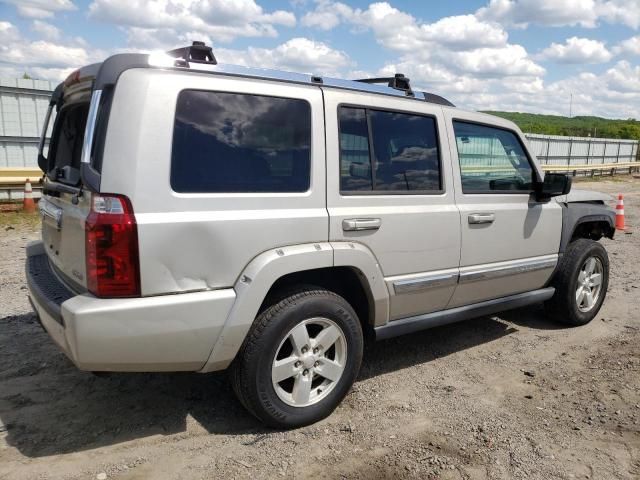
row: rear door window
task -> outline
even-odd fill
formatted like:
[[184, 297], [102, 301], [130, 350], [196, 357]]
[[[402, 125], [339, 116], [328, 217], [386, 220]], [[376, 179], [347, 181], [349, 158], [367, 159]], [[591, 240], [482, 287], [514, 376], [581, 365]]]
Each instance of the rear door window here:
[[343, 106], [339, 108], [341, 191], [346, 194], [370, 191], [380, 193], [436, 193], [441, 191], [442, 187], [436, 120], [430, 116], [356, 107]]
[[302, 192], [309, 190], [310, 180], [311, 115], [310, 105], [305, 100], [246, 94], [206, 91], [184, 90], [178, 96], [173, 136], [170, 182], [174, 191], [184, 193], [217, 193]]

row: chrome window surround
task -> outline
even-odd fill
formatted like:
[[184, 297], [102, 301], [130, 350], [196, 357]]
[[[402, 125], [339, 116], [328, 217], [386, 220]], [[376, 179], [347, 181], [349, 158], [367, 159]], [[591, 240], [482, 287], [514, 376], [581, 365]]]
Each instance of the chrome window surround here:
[[43, 127], [39, 142], [38, 151], [38, 155], [43, 155], [43, 152], [46, 141], [46, 136], [50, 119], [55, 104], [49, 104], [43, 123]]
[[93, 143], [96, 122], [102, 91], [103, 90], [97, 90], [92, 93], [92, 95], [87, 119], [81, 157], [81, 164], [85, 164], [89, 165], [91, 161], [91, 151]]

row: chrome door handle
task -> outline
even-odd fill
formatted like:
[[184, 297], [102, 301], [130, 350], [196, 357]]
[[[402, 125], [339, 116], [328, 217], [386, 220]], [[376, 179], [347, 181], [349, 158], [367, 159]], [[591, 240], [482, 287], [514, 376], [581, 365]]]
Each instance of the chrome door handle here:
[[477, 213], [468, 215], [468, 224], [489, 224], [494, 222], [495, 218], [494, 213]]
[[378, 230], [381, 225], [381, 219], [377, 218], [362, 218], [360, 219], [344, 219], [342, 222], [342, 227], [343, 231], [353, 231], [374, 230]]

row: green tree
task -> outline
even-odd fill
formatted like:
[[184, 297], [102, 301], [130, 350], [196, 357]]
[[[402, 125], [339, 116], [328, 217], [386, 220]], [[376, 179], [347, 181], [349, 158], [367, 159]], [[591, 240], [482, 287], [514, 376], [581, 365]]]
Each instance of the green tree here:
[[640, 140], [640, 123], [634, 119], [609, 119], [591, 116], [578, 116], [570, 118], [561, 116], [532, 114], [527, 113], [515, 112], [488, 111], [488, 113], [505, 118], [514, 122], [525, 132], [549, 135], [580, 136], [584, 137], [588, 136]]

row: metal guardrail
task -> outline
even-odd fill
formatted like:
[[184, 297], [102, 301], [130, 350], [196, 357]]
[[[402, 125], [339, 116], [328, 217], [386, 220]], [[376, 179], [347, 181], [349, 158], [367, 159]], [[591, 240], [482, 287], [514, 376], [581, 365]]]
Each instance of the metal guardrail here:
[[[640, 170], [640, 162], [621, 162], [617, 163], [596, 164], [588, 165], [573, 165], [569, 167], [565, 165], [541, 165], [542, 170], [550, 172], [572, 172], [575, 174], [576, 171], [606, 171], [623, 169], [626, 170], [636, 171]], [[490, 172], [495, 173], [513, 174], [513, 168], [509, 168], [502, 165], [490, 165], [486, 166], [472, 165], [467, 165], [460, 168], [464, 173], [471, 174], [477, 174]]]
[[24, 187], [26, 179], [29, 179], [32, 185], [34, 198], [39, 198], [41, 194], [40, 182], [43, 175], [42, 171], [38, 168], [0, 168], [0, 202], [8, 202], [19, 201], [23, 199]]
[[[26, 179], [30, 179], [34, 192], [38, 192], [40, 182], [42, 175], [42, 171], [37, 168], [14, 168], [12, 169], [0, 169], [0, 200], [10, 201], [22, 199], [22, 192], [24, 185]], [[611, 175], [615, 175], [618, 170], [625, 170], [629, 173], [640, 172], [640, 161], [635, 161], [631, 162], [620, 162], [591, 164], [557, 165], [543, 164], [542, 169], [546, 172], [557, 172], [568, 173], [576, 176], [578, 172], [589, 173], [593, 176], [597, 171], [602, 175], [604, 171]], [[489, 171], [493, 173], [500, 173], [504, 167], [499, 165], [493, 166], [481, 166], [469, 165], [462, 168], [465, 173], [474, 174], [480, 174]], [[511, 174], [514, 170], [504, 170], [506, 173]]]
[[576, 173], [603, 171], [613, 168], [618, 170], [631, 168], [628, 164], [640, 161], [639, 141], [635, 140], [588, 137], [571, 137], [535, 134], [525, 133], [530, 149], [536, 156], [538, 160], [544, 167], [549, 166], [555, 171], [563, 171]]

